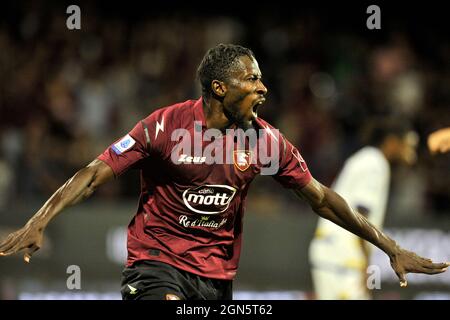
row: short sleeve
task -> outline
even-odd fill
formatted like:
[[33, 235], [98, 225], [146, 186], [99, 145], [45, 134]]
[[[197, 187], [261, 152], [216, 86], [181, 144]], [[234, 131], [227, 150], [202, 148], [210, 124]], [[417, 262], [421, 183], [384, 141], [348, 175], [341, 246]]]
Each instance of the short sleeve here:
[[280, 146], [280, 167], [277, 173], [272, 177], [277, 181], [286, 188], [293, 189], [302, 188], [310, 182], [312, 178], [306, 162], [303, 158], [300, 153], [285, 137], [280, 134], [281, 141]]
[[116, 176], [119, 176], [125, 172], [139, 161], [149, 156], [149, 145], [148, 132], [145, 131], [145, 125], [143, 121], [139, 121], [136, 125], [130, 132], [115, 142], [110, 146], [101, 154], [97, 158], [110, 166]]

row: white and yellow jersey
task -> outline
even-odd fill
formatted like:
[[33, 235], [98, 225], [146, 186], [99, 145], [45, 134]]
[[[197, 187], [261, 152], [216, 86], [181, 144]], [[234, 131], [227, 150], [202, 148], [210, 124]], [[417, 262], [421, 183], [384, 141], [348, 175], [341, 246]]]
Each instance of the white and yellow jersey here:
[[[388, 197], [390, 178], [390, 169], [388, 161], [379, 149], [367, 146], [361, 149], [347, 159], [332, 188], [347, 201], [349, 205], [355, 209], [361, 206], [369, 211], [368, 220], [377, 227], [381, 228], [383, 224]], [[310, 260], [314, 268], [324, 268], [344, 272], [346, 268], [362, 270], [366, 265], [365, 257], [360, 244], [360, 239], [356, 236], [328, 220], [319, 218], [315, 235], [310, 247]]]

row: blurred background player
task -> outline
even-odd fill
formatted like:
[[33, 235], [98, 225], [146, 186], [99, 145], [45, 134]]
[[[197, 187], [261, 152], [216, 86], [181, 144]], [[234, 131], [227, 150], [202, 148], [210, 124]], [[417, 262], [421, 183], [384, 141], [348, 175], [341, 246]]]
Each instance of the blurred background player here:
[[450, 151], [450, 127], [440, 129], [430, 134], [428, 138], [428, 147], [431, 153], [445, 153], [449, 151]]
[[[417, 161], [416, 149], [419, 137], [402, 121], [391, 119], [376, 119], [367, 126], [364, 138], [367, 145], [355, 153], [346, 161], [332, 188], [349, 201], [350, 205], [366, 216], [371, 223], [381, 229], [383, 224], [388, 198], [391, 175], [391, 166], [398, 163], [412, 165]], [[312, 278], [317, 299], [370, 299], [370, 294], [366, 285], [367, 274], [366, 269], [370, 260], [370, 244], [324, 219], [319, 218], [314, 238], [310, 246], [310, 261], [312, 269]]]

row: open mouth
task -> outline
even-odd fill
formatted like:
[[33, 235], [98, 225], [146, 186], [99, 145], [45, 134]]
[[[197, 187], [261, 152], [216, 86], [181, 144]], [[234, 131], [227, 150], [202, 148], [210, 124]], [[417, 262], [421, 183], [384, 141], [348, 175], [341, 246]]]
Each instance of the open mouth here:
[[258, 100], [254, 105], [252, 108], [252, 114], [254, 118], [257, 118], [257, 112], [259, 107], [265, 102], [265, 98]]

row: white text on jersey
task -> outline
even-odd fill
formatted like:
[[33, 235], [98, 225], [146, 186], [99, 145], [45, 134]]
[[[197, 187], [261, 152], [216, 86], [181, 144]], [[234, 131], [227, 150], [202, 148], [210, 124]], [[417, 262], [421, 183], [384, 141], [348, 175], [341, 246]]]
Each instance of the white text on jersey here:
[[178, 163], [183, 163], [196, 164], [200, 164], [205, 163], [207, 157], [189, 156], [186, 154], [181, 154], [178, 160]]

